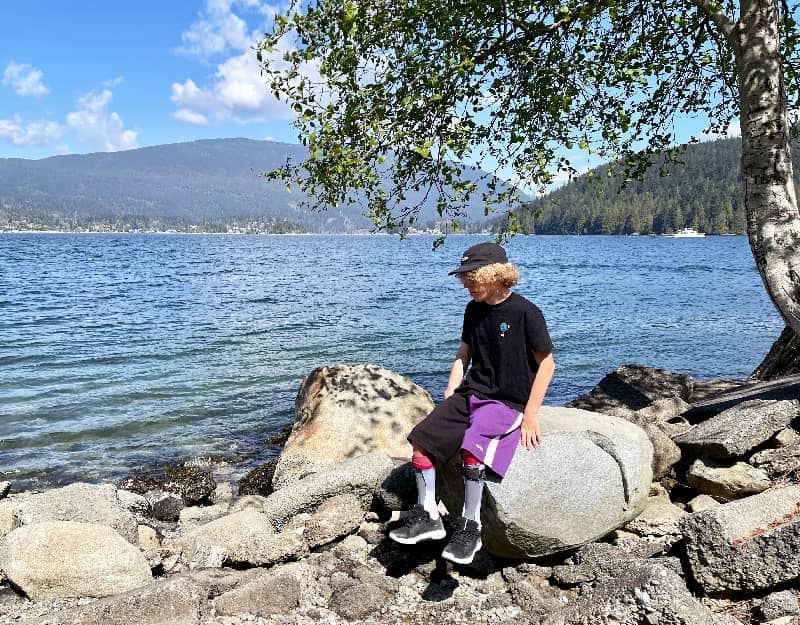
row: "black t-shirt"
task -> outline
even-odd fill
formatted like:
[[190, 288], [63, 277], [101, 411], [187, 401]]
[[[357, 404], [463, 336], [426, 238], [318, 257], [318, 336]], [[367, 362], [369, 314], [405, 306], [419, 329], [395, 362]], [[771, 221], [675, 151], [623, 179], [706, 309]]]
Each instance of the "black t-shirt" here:
[[538, 307], [520, 295], [512, 293], [509, 298], [496, 305], [470, 301], [466, 307], [461, 340], [472, 347], [472, 361], [465, 380], [457, 391], [461, 393], [471, 393], [483, 398], [498, 400], [522, 411], [529, 397], [532, 384], [538, 368], [533, 352], [550, 352], [553, 346], [542, 313]]

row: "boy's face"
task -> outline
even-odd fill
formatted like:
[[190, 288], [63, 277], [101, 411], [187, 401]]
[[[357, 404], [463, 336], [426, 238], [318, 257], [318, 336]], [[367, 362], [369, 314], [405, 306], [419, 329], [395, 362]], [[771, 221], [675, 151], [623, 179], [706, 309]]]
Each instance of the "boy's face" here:
[[479, 282], [473, 279], [468, 274], [461, 276], [461, 281], [464, 287], [469, 291], [470, 295], [475, 302], [485, 302], [496, 297], [506, 289], [501, 281], [491, 282]]

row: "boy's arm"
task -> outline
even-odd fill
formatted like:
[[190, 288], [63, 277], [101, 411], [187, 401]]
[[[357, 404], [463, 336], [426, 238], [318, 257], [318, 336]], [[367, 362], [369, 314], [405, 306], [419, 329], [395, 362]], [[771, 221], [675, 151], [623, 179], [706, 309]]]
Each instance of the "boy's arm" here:
[[534, 379], [524, 411], [521, 429], [521, 438], [520, 443], [528, 449], [536, 448], [541, 442], [541, 436], [538, 418], [538, 413], [555, 370], [555, 363], [551, 351], [545, 352], [534, 352], [534, 357], [538, 365], [538, 370]]
[[472, 349], [470, 345], [462, 341], [456, 354], [456, 356], [451, 368], [447, 386], [444, 392], [444, 399], [448, 399], [462, 383], [464, 379], [464, 375], [471, 359]]

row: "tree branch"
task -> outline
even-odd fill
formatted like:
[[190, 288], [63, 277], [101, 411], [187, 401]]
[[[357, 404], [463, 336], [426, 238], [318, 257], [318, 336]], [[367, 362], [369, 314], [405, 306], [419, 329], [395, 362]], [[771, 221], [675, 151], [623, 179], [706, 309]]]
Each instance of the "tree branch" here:
[[735, 24], [731, 20], [717, 4], [711, 0], [690, 0], [690, 2], [709, 17], [714, 23], [734, 50], [735, 50], [738, 57], [739, 47], [738, 42], [734, 36]]

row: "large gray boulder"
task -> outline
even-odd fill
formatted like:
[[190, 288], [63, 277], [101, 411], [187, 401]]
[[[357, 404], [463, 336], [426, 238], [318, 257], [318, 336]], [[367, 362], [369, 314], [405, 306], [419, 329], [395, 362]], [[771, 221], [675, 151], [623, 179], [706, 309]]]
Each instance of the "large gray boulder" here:
[[[652, 445], [641, 428], [623, 419], [571, 408], [543, 407], [540, 412], [540, 424], [543, 436], [543, 443], [534, 450], [518, 449], [510, 468], [502, 482], [486, 481], [482, 511], [484, 545], [491, 554], [504, 557], [533, 557], [566, 550], [600, 538], [638, 516], [647, 504], [651, 477]], [[463, 503], [463, 483], [457, 461], [443, 467], [439, 492], [450, 513], [460, 514]]]
[[800, 484], [772, 490], [685, 517], [679, 524], [687, 540], [686, 549], [693, 578], [709, 594], [762, 591], [800, 579]]
[[81, 483], [76, 483], [64, 487], [50, 490], [41, 493], [25, 495], [15, 499], [13, 515], [15, 527], [47, 521], [71, 521], [83, 523], [94, 523], [111, 527], [132, 544], [138, 544], [137, 520], [134, 514], [123, 506], [118, 499], [116, 487], [110, 484], [96, 485]]
[[196, 528], [180, 538], [172, 546], [180, 552], [183, 560], [192, 568], [218, 568], [225, 564], [234, 565], [264, 566], [297, 559], [308, 554], [308, 544], [297, 532], [276, 532], [267, 516], [252, 510], [244, 510], [223, 517]]
[[767, 400], [751, 400], [737, 405], [722, 412], [673, 439], [681, 448], [696, 457], [725, 459], [743, 456], [758, 446], [770, 439], [773, 435], [787, 427], [795, 418], [800, 417], [800, 400], [771, 401]]
[[304, 537], [308, 542], [311, 549], [327, 544], [356, 531], [365, 517], [366, 511], [354, 494], [345, 494], [333, 497], [320, 505], [305, 525]]
[[299, 605], [303, 598], [318, 590], [315, 577], [315, 570], [304, 562], [292, 563], [267, 570], [253, 569], [242, 582], [232, 589], [224, 591], [213, 602], [217, 614], [226, 616], [251, 615], [258, 617], [266, 617], [279, 614], [287, 614]]
[[660, 400], [669, 400], [676, 398], [689, 402], [694, 385], [693, 379], [689, 375], [675, 373], [665, 370], [632, 364], [627, 364], [619, 367], [613, 372], [605, 376], [593, 389], [570, 402], [567, 406], [626, 418], [630, 418], [637, 412]]
[[207, 590], [187, 576], [182, 575], [155, 581], [141, 588], [74, 607], [50, 613], [42, 618], [23, 621], [24, 625], [200, 625], [211, 612], [207, 602]]
[[254, 505], [260, 500], [260, 510], [267, 516], [274, 526], [280, 528], [298, 513], [312, 513], [324, 502], [337, 495], [352, 494], [360, 503], [364, 510], [368, 510], [381, 483], [387, 478], [394, 466], [392, 460], [383, 453], [377, 451], [361, 456], [355, 457], [327, 470], [308, 475], [290, 486], [277, 490], [265, 498], [256, 498], [252, 495]]
[[596, 625], [600, 624], [629, 625], [656, 624], [685, 625], [741, 625], [740, 621], [732, 616], [714, 613], [692, 596], [683, 580], [677, 573], [657, 561], [649, 560], [631, 560], [621, 564], [601, 577], [593, 587], [583, 592], [561, 612], [551, 615], [543, 621], [544, 625]]
[[64, 521], [45, 521], [13, 530], [6, 538], [5, 546], [0, 555], [0, 566], [10, 581], [32, 599], [36, 601], [74, 597], [105, 597], [141, 587], [152, 581], [151, 569], [142, 553], [111, 528], [95, 524]]
[[405, 377], [376, 365], [335, 365], [316, 369], [305, 379], [298, 393], [295, 404], [295, 421], [290, 435], [280, 456], [273, 478], [273, 486], [278, 489], [307, 475], [330, 467], [350, 458], [373, 451], [380, 451], [389, 457], [410, 458], [411, 447], [406, 438], [411, 429], [434, 408], [430, 395]]

